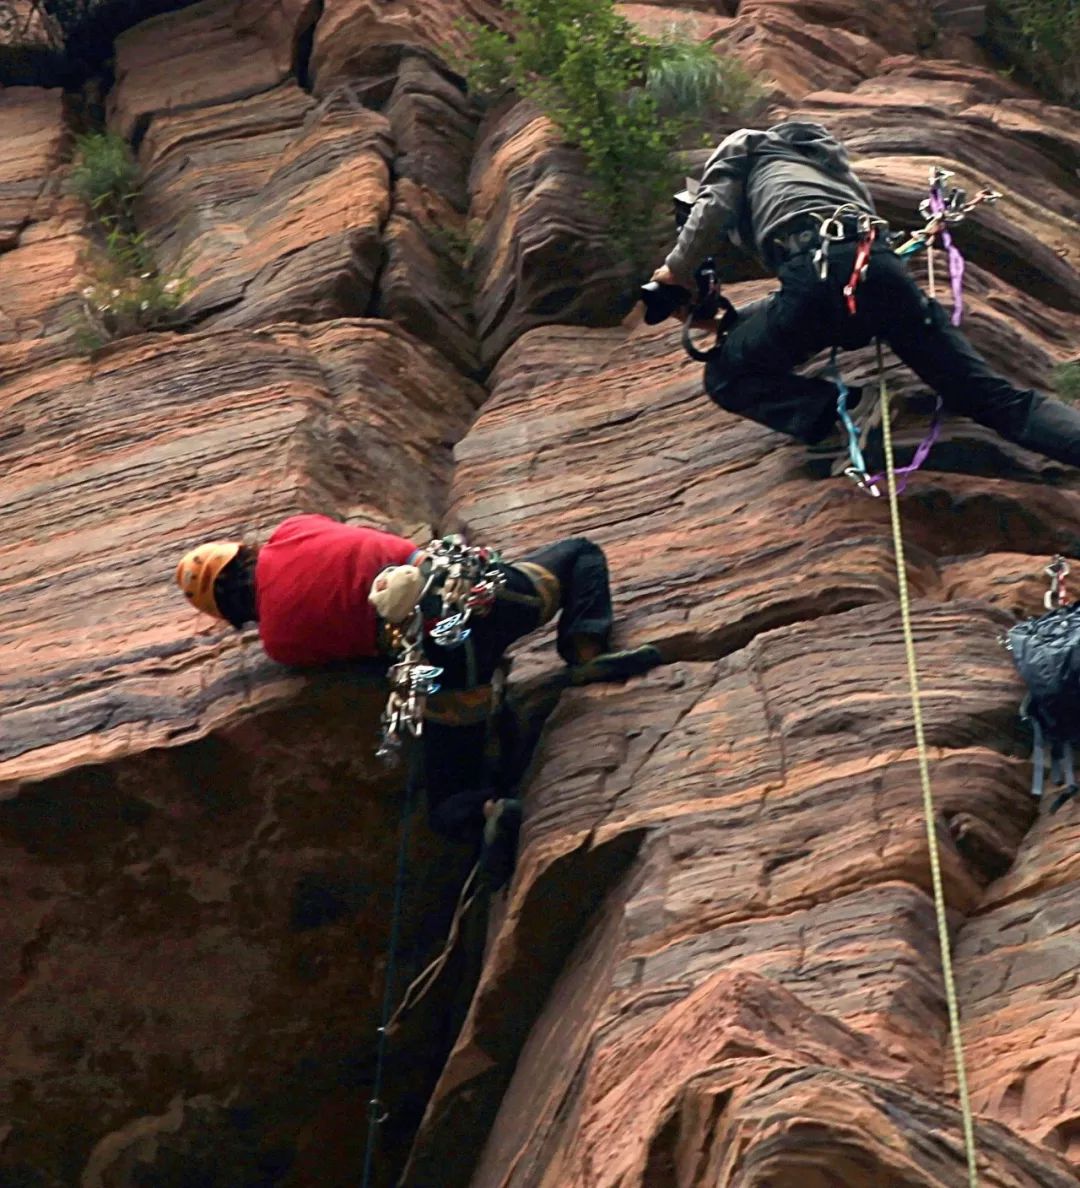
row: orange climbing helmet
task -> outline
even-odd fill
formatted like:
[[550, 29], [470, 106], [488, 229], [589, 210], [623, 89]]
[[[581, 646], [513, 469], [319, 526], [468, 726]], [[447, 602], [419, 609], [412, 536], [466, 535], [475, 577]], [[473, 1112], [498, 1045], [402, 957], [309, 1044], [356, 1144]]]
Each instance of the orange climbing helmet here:
[[214, 584], [219, 574], [238, 554], [243, 544], [237, 541], [212, 541], [203, 544], [185, 554], [176, 568], [176, 582], [186, 597], [199, 611], [224, 620], [225, 616], [217, 605], [214, 595]]

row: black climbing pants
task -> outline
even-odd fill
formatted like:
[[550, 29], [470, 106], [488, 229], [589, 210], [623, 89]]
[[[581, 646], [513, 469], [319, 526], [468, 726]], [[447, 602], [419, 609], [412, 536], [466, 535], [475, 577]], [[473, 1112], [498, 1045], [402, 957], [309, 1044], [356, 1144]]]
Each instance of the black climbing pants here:
[[830, 245], [828, 276], [820, 280], [809, 249], [787, 258], [777, 270], [782, 287], [764, 302], [755, 303], [734, 325], [720, 351], [706, 366], [705, 385], [710, 397], [722, 407], [811, 444], [828, 435], [836, 420], [836, 388], [828, 379], [793, 375], [790, 370], [832, 344], [854, 350], [880, 336], [921, 379], [942, 396], [946, 409], [989, 426], [1006, 439], [1072, 465], [1080, 465], [1080, 413], [1035, 391], [1017, 389], [993, 371], [949, 320], [942, 306], [925, 296], [909, 274], [905, 262], [882, 243], [873, 245], [866, 275], [856, 289], [856, 314], [848, 315], [842, 290], [852, 271], [856, 248], [854, 241]]
[[436, 832], [457, 841], [478, 843], [483, 827], [483, 802], [509, 792], [499, 784], [496, 725], [489, 688], [507, 648], [558, 614], [557, 651], [568, 665], [580, 661], [574, 650], [574, 636], [589, 636], [606, 649], [612, 625], [612, 608], [606, 559], [600, 547], [585, 538], [568, 538], [541, 549], [503, 568], [507, 581], [488, 615], [470, 619], [471, 636], [457, 648], [445, 648], [425, 636], [424, 649], [428, 661], [445, 669], [439, 680], [442, 692], [430, 699], [413, 777], [425, 785], [430, 823]]

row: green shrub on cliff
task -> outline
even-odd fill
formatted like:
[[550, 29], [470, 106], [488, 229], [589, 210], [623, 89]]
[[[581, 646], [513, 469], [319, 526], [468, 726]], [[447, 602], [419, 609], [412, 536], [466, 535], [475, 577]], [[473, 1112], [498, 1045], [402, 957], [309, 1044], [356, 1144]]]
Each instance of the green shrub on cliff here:
[[139, 168], [126, 141], [117, 134], [105, 132], [84, 134], [75, 138], [76, 153], [71, 175], [72, 186], [76, 194], [90, 209], [93, 220], [105, 235], [106, 248], [138, 257], [137, 264], [142, 264], [143, 247], [136, 228], [134, 209], [140, 186]]
[[741, 65], [719, 57], [710, 46], [690, 41], [675, 28], [660, 39], [647, 37], [616, 11], [613, 0], [505, 0], [514, 21], [513, 36], [488, 28], [472, 28], [471, 58], [464, 66], [472, 90], [489, 94], [508, 89], [537, 102], [568, 142], [580, 148], [588, 161], [592, 199], [601, 210], [617, 244], [633, 258], [641, 255], [655, 222], [659, 205], [680, 179], [672, 157], [682, 138], [704, 115], [740, 111], [760, 95], [755, 83]]
[[1080, 0], [990, 0], [987, 11], [987, 37], [993, 47], [1039, 90], [1049, 98], [1074, 106], [1080, 105]]
[[95, 238], [83, 260], [90, 280], [80, 291], [82, 314], [77, 336], [84, 349], [94, 349], [109, 341], [160, 326], [180, 305], [190, 285], [184, 276], [163, 275], [156, 267], [151, 249], [137, 227], [135, 207], [142, 186], [139, 168], [126, 141], [113, 132], [94, 132], [77, 137], [71, 181], [74, 192], [87, 205]]

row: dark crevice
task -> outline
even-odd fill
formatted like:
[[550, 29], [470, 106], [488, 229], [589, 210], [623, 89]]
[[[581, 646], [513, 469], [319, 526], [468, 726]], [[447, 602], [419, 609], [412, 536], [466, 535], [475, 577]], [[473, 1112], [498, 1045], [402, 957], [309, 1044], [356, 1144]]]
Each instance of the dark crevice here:
[[133, 154], [137, 155], [142, 142], [148, 130], [152, 120], [151, 113], [144, 112], [139, 115], [132, 129], [130, 136], [129, 141]]
[[[359, 316], [390, 320], [384, 310], [382, 287], [383, 275], [389, 264], [389, 253], [386, 241], [386, 230], [395, 216], [397, 207], [397, 185], [399, 178], [397, 167], [397, 145], [392, 139], [390, 149], [386, 159], [388, 179], [389, 202], [385, 219], [378, 229], [380, 248], [379, 258], [372, 276], [370, 291], [365, 309], [359, 312]], [[363, 103], [358, 97], [354, 97], [357, 103]]]
[[[962, 811], [945, 811], [942, 817], [958, 852], [975, 879], [984, 887], [1006, 874], [1013, 864], [1020, 842], [1003, 837], [992, 825], [974, 814]], [[1030, 819], [1025, 830], [1025, 834], [1038, 815], [1035, 802], [1029, 801]]]
[[841, 614], [864, 606], [880, 604], [887, 600], [884, 594], [875, 597], [847, 595], [838, 590], [835, 601], [822, 605], [820, 596], [809, 596], [775, 604], [714, 632], [691, 631], [657, 642], [666, 662], [720, 660], [746, 648], [761, 634], [782, 628]]
[[[9, 855], [25, 854], [69, 889], [42, 893], [49, 909], [16, 951], [24, 979], [42, 978], [50, 962], [107, 938], [173, 937], [180, 949], [200, 930], [222, 934], [222, 951], [263, 954], [265, 987], [254, 992], [249, 1007], [286, 1038], [270, 1056], [263, 1035], [243, 1026], [232, 1036], [228, 1058], [237, 1068], [258, 1068], [262, 1081], [240, 1084], [228, 1102], [206, 1069], [180, 1067], [183, 1044], [167, 1042], [160, 1053], [161, 1100], [186, 1095], [182, 1127], [166, 1134], [144, 1176], [158, 1186], [278, 1184], [287, 1167], [319, 1166], [318, 1183], [342, 1188], [357, 1183], [364, 1108], [371, 1095], [380, 979], [375, 971], [385, 958], [401, 807], [397, 782], [370, 761], [383, 683], [374, 672], [343, 670], [310, 676], [298, 699], [184, 746], [150, 750], [27, 785], [0, 804], [0, 842]], [[393, 1038], [384, 1093], [390, 1115], [380, 1133], [374, 1188], [388, 1188], [405, 1157], [432, 1089], [463, 1020], [483, 955], [485, 913], [475, 907], [445, 976]], [[16, 1132], [0, 1153], [0, 1183], [13, 1185], [30, 1166], [56, 1174], [55, 1183], [78, 1183], [94, 1145], [147, 1104], [143, 1090], [103, 1064], [99, 1076], [127, 1112], [96, 1116], [75, 1128], [60, 1098], [15, 1109]], [[397, 995], [441, 947], [469, 855], [436, 839], [419, 818], [412, 823], [395, 986]], [[292, 1040], [288, 1000], [326, 985], [327, 1040], [307, 1015], [296, 1023], [310, 1033], [310, 1043]], [[204, 900], [192, 894], [186, 875], [199, 866], [235, 881], [236, 896]], [[75, 1044], [95, 1044], [88, 1012], [76, 1008], [65, 1026]], [[89, 964], [92, 993], [99, 966]]]
[[298, 85], [308, 93], [312, 93], [314, 82], [311, 71], [311, 62], [316, 31], [325, 9], [325, 0], [316, 0], [308, 22], [298, 31], [293, 58], [293, 71]]
[[23, 44], [0, 47], [0, 75], [5, 85], [25, 85], [76, 90], [91, 78], [104, 75], [110, 87], [113, 80], [115, 41], [126, 30], [150, 18], [192, 6], [198, 0], [86, 0], [82, 4], [45, 0], [43, 6], [49, 15], [59, 20], [62, 28], [62, 42], [58, 44]]
[[473, 1001], [471, 1025], [476, 1053], [491, 1065], [485, 1072], [470, 1077], [436, 1102], [434, 1116], [428, 1118], [428, 1134], [442, 1138], [453, 1147], [444, 1148], [439, 1140], [415, 1148], [399, 1188], [467, 1188], [523, 1047], [570, 955], [636, 857], [646, 831], [637, 829], [590, 848], [589, 843], [553, 862], [531, 885], [519, 908], [515, 930], [518, 936], [532, 938], [529, 946], [517, 946], [500, 976], [514, 988], [514, 1010], [505, 1010], [505, 997], [497, 987]]
[[677, 1099], [670, 1108], [668, 1116], [653, 1135], [649, 1144], [647, 1160], [642, 1172], [640, 1188], [667, 1188], [678, 1183], [678, 1161], [677, 1157], [681, 1118], [680, 1113], [680, 1103]]

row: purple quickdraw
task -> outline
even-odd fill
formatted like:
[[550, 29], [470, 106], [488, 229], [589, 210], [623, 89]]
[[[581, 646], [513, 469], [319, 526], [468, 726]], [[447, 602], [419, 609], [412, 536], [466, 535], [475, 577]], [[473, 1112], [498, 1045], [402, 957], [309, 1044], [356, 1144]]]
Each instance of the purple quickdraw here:
[[939, 232], [943, 245], [947, 251], [950, 280], [954, 302], [951, 318], [952, 325], [959, 326], [962, 318], [963, 302], [962, 292], [964, 269], [964, 257], [954, 243], [946, 222], [947, 205], [941, 190], [942, 176], [940, 172], [935, 174], [931, 182], [929, 194], [929, 209], [932, 214], [941, 216], [942, 220]]
[[[917, 448], [911, 462], [901, 467], [894, 467], [894, 475], [897, 480], [897, 493], [902, 494], [905, 490], [909, 479], [924, 463], [939, 435], [943, 419], [943, 402], [938, 395], [930, 429]], [[866, 478], [867, 487], [887, 483], [887, 471]]]

